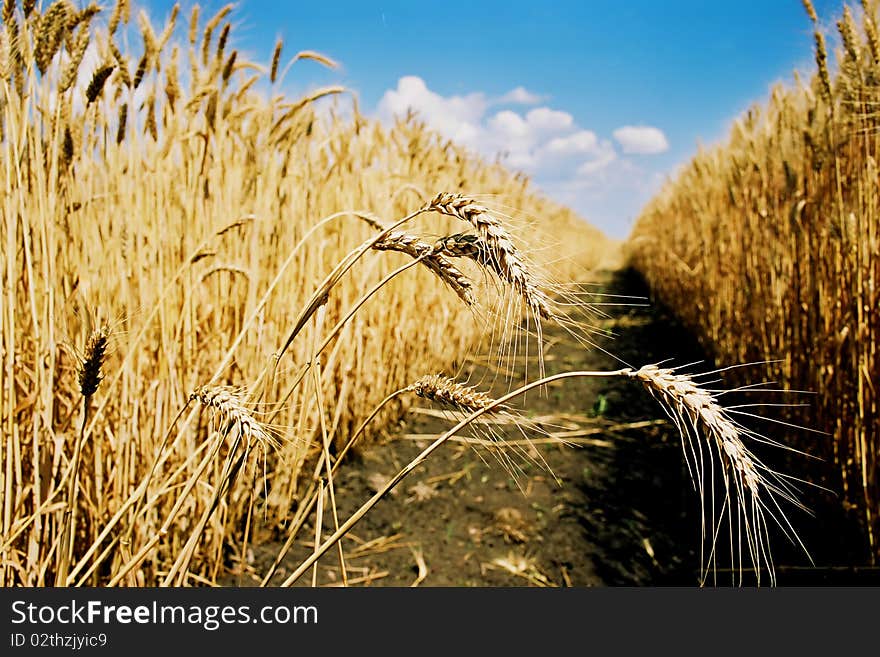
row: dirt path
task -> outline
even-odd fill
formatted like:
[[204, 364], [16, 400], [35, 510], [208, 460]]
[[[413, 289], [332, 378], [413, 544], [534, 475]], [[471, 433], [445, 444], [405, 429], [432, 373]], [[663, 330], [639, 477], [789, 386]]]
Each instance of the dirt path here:
[[[546, 396], [531, 395], [525, 403], [534, 420], [551, 422], [568, 433], [575, 447], [543, 446], [539, 450], [559, 482], [544, 469], [528, 464], [518, 483], [497, 462], [464, 443], [447, 443], [388, 495], [356, 526], [345, 542], [348, 578], [360, 584], [406, 586], [417, 582], [422, 586], [625, 585], [670, 584], [695, 585], [699, 569], [699, 524], [696, 498], [686, 478], [677, 432], [663, 420], [662, 409], [640, 389], [622, 379], [573, 379], [551, 386]], [[391, 440], [365, 449], [335, 483], [340, 516], [345, 518], [423, 448], [430, 438], [451, 426], [428, 408], [411, 411]], [[609, 306], [601, 327], [617, 336], [598, 338], [603, 346], [628, 362], [643, 364], [672, 357], [681, 364], [701, 358], [693, 342], [669, 317], [650, 307]], [[599, 350], [585, 351], [563, 333], [550, 331], [545, 337], [547, 374], [574, 369], [614, 370], [620, 365]], [[601, 279], [604, 293], [644, 296], [638, 280], [622, 273], [605, 273]], [[341, 579], [335, 550], [320, 560], [318, 583], [330, 586]], [[256, 546], [253, 565], [262, 573], [277, 552], [278, 544]], [[305, 540], [287, 558], [273, 583], [280, 581], [310, 550]]]
[[[386, 586], [511, 586], [698, 585], [700, 577], [700, 509], [681, 454], [679, 436], [654, 400], [631, 382], [617, 378], [577, 378], [551, 385], [545, 396], [531, 394], [522, 406], [530, 419], [550, 431], [565, 431], [573, 446], [540, 445], [540, 455], [552, 473], [528, 462], [517, 481], [493, 458], [463, 442], [448, 441], [375, 506], [344, 540], [347, 571], [351, 585]], [[859, 585], [880, 583], [880, 569], [858, 557], [859, 546], [833, 492], [801, 486], [801, 498], [816, 515], [797, 512], [792, 520], [815, 562], [812, 566], [802, 549], [770, 527], [778, 585]], [[354, 454], [335, 482], [339, 518], [347, 518], [435, 437], [451, 427], [449, 419], [426, 405], [412, 410], [386, 441]], [[692, 337], [662, 307], [610, 305], [600, 326], [608, 335], [595, 338], [600, 346], [635, 366], [669, 360], [679, 365], [703, 361], [700, 370], [713, 367]], [[621, 365], [600, 350], [584, 350], [562, 331], [550, 329], [545, 336], [547, 374], [575, 370], [613, 370]], [[277, 556], [281, 543], [267, 542], [253, 546], [247, 575], [226, 577], [224, 585], [255, 585]], [[597, 293], [649, 297], [638, 275], [618, 271], [602, 273]], [[311, 553], [314, 528], [307, 526], [270, 583], [277, 584]], [[807, 475], [804, 457], [774, 449], [768, 459], [779, 471]], [[341, 585], [341, 573], [335, 549], [319, 560], [318, 585]], [[733, 583], [731, 572], [720, 570], [717, 584]], [[324, 514], [324, 537], [333, 521], [328, 512]], [[493, 394], [504, 394], [508, 386], [500, 381]], [[473, 378], [480, 379], [482, 368], [473, 365]], [[297, 583], [311, 585], [311, 572]]]

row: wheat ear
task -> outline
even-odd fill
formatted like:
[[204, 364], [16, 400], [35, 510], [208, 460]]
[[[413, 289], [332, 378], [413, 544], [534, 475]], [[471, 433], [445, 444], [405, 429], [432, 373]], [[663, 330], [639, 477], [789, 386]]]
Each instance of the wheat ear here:
[[34, 58], [41, 74], [45, 73], [62, 43], [67, 30], [68, 14], [68, 3], [63, 0], [56, 0], [46, 11], [41, 20], [39, 31], [36, 36], [36, 41], [34, 51]]
[[263, 447], [279, 448], [280, 442], [267, 427], [253, 416], [244, 403], [241, 390], [225, 386], [201, 386], [191, 393], [190, 398], [213, 410], [227, 423], [228, 431], [237, 430], [240, 436], [250, 443], [253, 439]]
[[405, 389], [423, 398], [463, 413], [470, 413], [484, 409], [489, 409], [488, 413], [498, 413], [506, 410], [497, 404], [495, 399], [474, 387], [464, 385], [450, 378], [435, 374], [431, 374], [422, 377]]
[[[761, 437], [739, 426], [711, 392], [701, 387], [691, 376], [652, 364], [624, 372], [627, 376], [637, 379], [664, 408], [681, 435], [683, 451], [691, 476], [704, 504], [706, 488], [712, 496], [711, 481], [704, 481], [706, 467], [712, 468], [714, 463], [713, 447], [722, 466], [722, 479], [725, 495], [718, 520], [712, 528], [711, 549], [707, 563], [714, 564], [715, 546], [720, 522], [725, 513], [729, 513], [729, 521], [739, 537], [740, 545], [744, 537], [760, 585], [760, 565], [766, 565], [773, 584], [775, 579], [765, 511], [789, 538], [806, 550], [785, 516], [777, 498], [782, 498], [803, 509], [792, 489], [780, 475], [767, 468], [744, 444], [743, 435]], [[708, 464], [704, 459], [703, 441], [709, 444]]]
[[100, 327], [91, 334], [87, 341], [84, 355], [78, 369], [78, 381], [81, 393], [86, 399], [94, 395], [103, 377], [101, 369], [105, 358], [109, 335], [109, 329], [105, 327]]
[[94, 73], [90, 82], [86, 89], [85, 93], [88, 105], [96, 101], [102, 90], [107, 79], [112, 73], [115, 67], [114, 65], [104, 65]]
[[476, 305], [476, 300], [472, 292], [473, 284], [444, 254], [435, 253], [432, 245], [422, 241], [417, 237], [401, 231], [393, 231], [384, 238], [374, 244], [373, 249], [383, 251], [395, 251], [404, 253], [421, 262], [444, 282], [469, 306]]
[[526, 492], [521, 485], [521, 478], [527, 475], [522, 463], [528, 462], [542, 469], [555, 478], [556, 476], [544, 458], [531, 444], [527, 432], [533, 431], [546, 434], [542, 428], [516, 412], [490, 395], [475, 388], [458, 382], [451, 378], [436, 374], [431, 374], [422, 377], [404, 390], [452, 410], [454, 415], [462, 417], [475, 412], [480, 412], [492, 418], [502, 418], [519, 432], [523, 438], [522, 442], [513, 441], [508, 443], [505, 439], [503, 433], [488, 425], [481, 427], [474, 423], [470, 428], [478, 442], [487, 449], [523, 492]]
[[462, 194], [440, 193], [423, 207], [422, 211], [434, 211], [461, 219], [473, 226], [481, 240], [484, 252], [479, 255], [478, 263], [487, 266], [503, 280], [510, 284], [517, 293], [522, 296], [534, 313], [545, 319], [553, 318], [547, 295], [541, 290], [508, 232], [501, 223], [488, 209]]

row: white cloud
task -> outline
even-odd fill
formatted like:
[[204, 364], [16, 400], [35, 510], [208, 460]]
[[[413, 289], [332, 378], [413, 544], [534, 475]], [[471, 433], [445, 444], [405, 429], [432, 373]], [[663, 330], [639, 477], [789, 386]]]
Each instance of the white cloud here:
[[526, 116], [527, 121], [537, 130], [546, 133], [558, 133], [572, 128], [574, 124], [573, 116], [566, 112], [554, 110], [548, 107], [539, 107], [528, 112]]
[[547, 145], [545, 149], [548, 153], [561, 154], [573, 154], [594, 152], [598, 145], [598, 138], [594, 132], [587, 130], [581, 130], [567, 136], [553, 138]]
[[670, 147], [665, 135], [660, 129], [650, 126], [623, 126], [613, 132], [614, 137], [621, 146], [625, 154], [657, 154], [665, 152]]
[[494, 115], [488, 122], [488, 128], [502, 136], [521, 139], [530, 137], [531, 128], [526, 120], [518, 114], [509, 110], [504, 110]]
[[576, 172], [579, 178], [589, 178], [609, 167], [613, 163], [617, 160], [617, 154], [612, 150], [605, 150], [595, 159], [584, 162], [577, 168]]
[[540, 103], [544, 98], [527, 90], [523, 86], [518, 86], [497, 99], [497, 104], [511, 104], [534, 105]]
[[[509, 164], [534, 173], [539, 160], [545, 160], [564, 155], [588, 154], [593, 146], [589, 133], [578, 129], [571, 114], [544, 106], [533, 108], [524, 114], [507, 108], [489, 115], [488, 110], [492, 104], [484, 93], [476, 92], [463, 95], [443, 96], [431, 90], [421, 77], [407, 76], [399, 79], [396, 88], [387, 90], [379, 102], [378, 113], [380, 118], [387, 121], [412, 109], [431, 127], [445, 136], [487, 157], [504, 154]], [[535, 95], [518, 86], [511, 94], [523, 99], [533, 100]]]
[[422, 79], [416, 76], [407, 76], [399, 79], [397, 89], [387, 90], [380, 101], [378, 109], [381, 118], [389, 119], [396, 115], [405, 114], [409, 108], [417, 111], [422, 119], [432, 127], [448, 137], [471, 147], [479, 131], [479, 123], [489, 105], [484, 94], [479, 92], [461, 96], [444, 97], [430, 90]]
[[606, 137], [577, 123], [572, 114], [546, 105], [516, 109], [510, 105], [536, 105], [544, 100], [520, 86], [499, 98], [492, 99], [482, 92], [444, 96], [430, 89], [422, 77], [408, 76], [399, 79], [396, 88], [387, 90], [379, 102], [377, 113], [380, 119], [389, 121], [412, 110], [431, 128], [471, 150], [489, 159], [499, 157], [508, 167], [528, 173], [537, 187], [559, 202], [568, 204], [596, 225], [620, 238], [628, 228], [623, 224], [647, 198], [644, 182], [649, 173], [619, 153], [658, 153], [668, 149], [667, 137], [657, 128], [625, 126]]

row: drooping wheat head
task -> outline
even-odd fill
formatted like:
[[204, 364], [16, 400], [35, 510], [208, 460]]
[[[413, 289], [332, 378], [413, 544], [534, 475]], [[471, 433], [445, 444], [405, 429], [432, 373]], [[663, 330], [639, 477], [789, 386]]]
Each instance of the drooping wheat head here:
[[430, 244], [421, 240], [416, 236], [400, 231], [393, 231], [384, 238], [373, 245], [374, 250], [385, 251], [397, 251], [408, 255], [420, 261], [455, 292], [462, 301], [469, 306], [473, 306], [477, 303], [473, 293], [473, 284], [467, 276], [456, 267], [452, 263], [446, 255], [435, 252], [434, 247]]
[[[731, 557], [741, 574], [743, 566], [742, 546], [744, 542], [759, 584], [762, 568], [768, 569], [771, 584], [775, 583], [775, 574], [768, 530], [768, 516], [788, 538], [805, 549], [782, 509], [781, 500], [803, 509], [794, 489], [784, 476], [768, 468], [747, 447], [743, 438], [751, 438], [763, 442], [773, 442], [737, 424], [712, 393], [698, 384], [691, 375], [652, 364], [628, 371], [627, 375], [639, 381], [661, 405], [680, 433], [684, 455], [692, 481], [699, 494], [703, 511], [703, 541], [709, 545], [708, 557], [702, 552], [703, 583], [715, 565], [719, 531], [725, 518], [731, 534]], [[720, 509], [716, 511], [714, 474], [716, 458], [720, 466], [723, 494]], [[706, 514], [711, 518], [707, 532]]]
[[280, 448], [280, 441], [270, 428], [255, 418], [245, 403], [242, 389], [225, 386], [201, 386], [191, 393], [190, 398], [215, 411], [222, 421], [226, 423], [224, 430], [227, 434], [235, 433], [237, 437], [244, 438], [247, 444], [251, 445], [253, 441], [267, 452], [269, 448], [276, 449]]
[[[421, 378], [409, 386], [406, 390], [410, 391], [423, 398], [463, 413], [469, 413], [479, 410], [492, 407], [495, 401], [491, 396], [471, 386], [467, 386], [458, 382], [451, 378], [436, 374], [431, 374]], [[497, 414], [503, 412], [504, 408], [499, 406], [486, 412]]]
[[[531, 434], [548, 435], [545, 430], [506, 404], [501, 404], [493, 397], [485, 392], [442, 375], [432, 374], [422, 377], [405, 389], [450, 411], [454, 419], [460, 420], [472, 413], [485, 409], [482, 418], [468, 426], [475, 439], [473, 447], [481, 446], [489, 452], [522, 490], [521, 481], [526, 471], [523, 463], [533, 464], [555, 476], [541, 454], [529, 440]], [[506, 428], [511, 429], [521, 439], [508, 441], [504, 432]]]
[[[491, 268], [492, 272], [512, 287], [525, 301], [532, 312], [539, 318], [548, 319], [553, 317], [549, 299], [530, 272], [520, 251], [503, 225], [488, 209], [462, 194], [439, 193], [423, 207], [425, 211], [434, 211], [458, 218], [470, 224], [477, 232], [482, 241], [471, 243], [467, 248], [464, 242], [459, 245], [468, 252], [464, 256], [473, 258], [482, 266]], [[450, 248], [456, 244], [458, 240], [453, 240], [449, 243]]]

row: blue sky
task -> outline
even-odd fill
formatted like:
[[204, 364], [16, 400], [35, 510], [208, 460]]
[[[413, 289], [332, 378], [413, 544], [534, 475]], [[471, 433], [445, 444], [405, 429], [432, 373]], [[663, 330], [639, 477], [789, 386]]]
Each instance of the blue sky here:
[[[412, 105], [432, 126], [488, 157], [502, 150], [509, 166], [527, 171], [540, 190], [577, 210], [582, 216], [614, 237], [625, 237], [639, 211], [665, 178], [694, 153], [699, 142], [710, 144], [724, 137], [732, 120], [755, 101], [764, 101], [774, 81], [790, 81], [793, 69], [812, 71], [812, 27], [800, 0], [649, 1], [522, 2], [515, 0], [423, 2], [415, 0], [271, 2], [241, 0], [232, 16], [235, 23], [232, 44], [257, 61], [268, 62], [276, 36], [284, 38], [286, 58], [301, 50], [317, 50], [341, 62], [339, 71], [326, 71], [310, 61], [296, 64], [284, 82], [291, 94], [322, 84], [341, 83], [357, 94], [362, 112], [385, 120]], [[841, 0], [813, 0], [822, 22], [832, 26], [842, 10]], [[164, 20], [173, 2], [151, 0], [145, 4], [154, 20]], [[203, 20], [226, 3], [201, 2]]]

